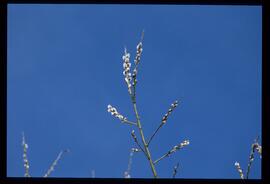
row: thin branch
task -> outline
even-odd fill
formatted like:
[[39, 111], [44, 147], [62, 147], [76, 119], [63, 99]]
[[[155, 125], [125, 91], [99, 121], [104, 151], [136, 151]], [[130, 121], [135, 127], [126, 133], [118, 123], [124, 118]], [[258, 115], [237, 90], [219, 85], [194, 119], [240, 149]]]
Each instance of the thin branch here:
[[124, 172], [124, 178], [130, 178], [131, 177], [130, 173], [132, 164], [132, 160], [134, 153], [135, 152], [139, 152], [140, 150], [136, 148], [132, 148], [130, 152], [128, 166], [127, 171]]
[[126, 119], [128, 118], [125, 117], [117, 111], [117, 109], [109, 104], [107, 107], [107, 110], [110, 114], [111, 112], [111, 115], [116, 117], [117, 118], [123, 123], [129, 124], [132, 125], [136, 125], [137, 127], [137, 124]]
[[132, 130], [131, 134], [134, 140], [134, 141], [140, 149], [145, 155], [147, 158], [147, 155], [145, 151], [141, 146], [138, 141], [137, 136], [136, 138], [135, 132], [136, 131]]
[[166, 114], [164, 115], [161, 122], [159, 126], [152, 135], [147, 144], [149, 146], [150, 143], [161, 127], [166, 123], [169, 116], [178, 105], [178, 101], [177, 100], [173, 102], [170, 107]]
[[158, 163], [159, 161], [169, 156], [173, 153], [180, 149], [181, 149], [186, 146], [189, 145], [189, 140], [184, 140], [183, 142], [178, 145], [174, 146], [172, 149], [162, 156], [156, 160], [155, 159], [154, 164]]
[[175, 178], [176, 175], [178, 170], [179, 165], [179, 161], [176, 166], [174, 166], [173, 172], [173, 176], [171, 177]]
[[54, 168], [57, 164], [60, 159], [62, 158], [63, 154], [69, 152], [69, 150], [67, 149], [65, 150], [60, 152], [55, 160], [49, 168], [45, 175], [42, 177], [48, 177], [54, 169]]
[[150, 143], [156, 134], [159, 130], [164, 124], [162, 122], [152, 135], [147, 144], [149, 147]]
[[235, 162], [235, 166], [239, 174], [241, 179], [244, 179], [243, 169], [242, 171], [240, 164], [237, 162]]
[[133, 101], [133, 106], [136, 117], [139, 130], [142, 140], [144, 147], [146, 152], [147, 158], [149, 161], [150, 166], [153, 174], [155, 179], [156, 178], [158, 177], [156, 171], [154, 164], [152, 160], [151, 155], [146, 142], [145, 139], [141, 124], [139, 116], [137, 109], [136, 102], [136, 99], [134, 99], [135, 101]]
[[254, 141], [254, 142], [251, 147], [251, 152], [250, 153], [248, 167], [247, 168], [246, 179], [248, 179], [252, 163], [254, 160], [254, 155], [255, 151], [258, 146], [258, 141], [259, 137], [257, 137]]
[[120, 122], [124, 123], [137, 126], [137, 124], [133, 122], [126, 120], [124, 120]]
[[[142, 52], [142, 42], [140, 42], [139, 43], [137, 46], [136, 56], [134, 61], [135, 63], [135, 68], [132, 75], [133, 82], [132, 87], [133, 85], [133, 93], [130, 93], [130, 91], [129, 92], [133, 106], [137, 122], [137, 126], [139, 130], [144, 147], [145, 153], [151, 167], [152, 172], [154, 176], [154, 178], [157, 178], [157, 175], [155, 167], [152, 160], [151, 155], [146, 142], [139, 116], [136, 103], [136, 89], [137, 79], [136, 81], [137, 73], [137, 67], [140, 61], [140, 59]], [[129, 60], [129, 56], [125, 51], [125, 54], [123, 58], [124, 62], [124, 69], [125, 81], [130, 81], [130, 80], [129, 76], [127, 76], [129, 72], [130, 66], [129, 64], [125, 64], [126, 63], [130, 63]], [[141, 38], [141, 41], [142, 41], [144, 33], [143, 31]], [[130, 90], [129, 85], [128, 88]]]

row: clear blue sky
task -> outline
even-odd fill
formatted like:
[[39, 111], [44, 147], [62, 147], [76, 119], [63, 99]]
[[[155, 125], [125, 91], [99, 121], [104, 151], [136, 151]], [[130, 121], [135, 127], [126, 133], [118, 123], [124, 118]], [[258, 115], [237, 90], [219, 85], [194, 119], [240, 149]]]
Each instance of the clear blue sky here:
[[[139, 68], [137, 91], [138, 108], [147, 139], [159, 124], [162, 117], [174, 100], [178, 99], [180, 104], [151, 144], [152, 158], [157, 159], [175, 145], [186, 139], [190, 139], [190, 146], [159, 162], [156, 169], [160, 177], [171, 177], [174, 164], [180, 162], [178, 178], [240, 178], [234, 166], [235, 161], [239, 162], [246, 173], [251, 144], [256, 137], [261, 135], [261, 43], [262, 11], [260, 6], [216, 6], [112, 5], [8, 5], [8, 86], [7, 123], [8, 127], [7, 168], [8, 176], [24, 176], [24, 171], [22, 157], [21, 134], [24, 130], [29, 147], [30, 175], [42, 177], [61, 149], [69, 148], [71, 152], [63, 157], [55, 169], [51, 176], [56, 177], [91, 177], [91, 170], [95, 170], [96, 177], [115, 177], [122, 178], [127, 167], [130, 148], [135, 145], [130, 135], [132, 127], [121, 123], [107, 112], [107, 105], [111, 104], [130, 120], [135, 120], [133, 111], [122, 72], [122, 56], [126, 45], [133, 61], [136, 46], [140, 39], [141, 31], [145, 30], [142, 59]], [[150, 168], [142, 153], [134, 155], [131, 173], [131, 177], [152, 177]], [[251, 178], [261, 178], [261, 161], [256, 153], [250, 174]]]

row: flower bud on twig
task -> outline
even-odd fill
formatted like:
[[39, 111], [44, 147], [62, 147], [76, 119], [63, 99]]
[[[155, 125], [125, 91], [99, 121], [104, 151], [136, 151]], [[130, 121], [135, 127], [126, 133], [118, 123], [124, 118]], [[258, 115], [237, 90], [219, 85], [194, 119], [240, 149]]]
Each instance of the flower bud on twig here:
[[241, 168], [239, 163], [237, 162], [235, 162], [235, 166], [240, 175], [240, 178], [243, 179], [244, 179], [244, 177], [243, 170]]
[[178, 105], [178, 101], [177, 100], [171, 104], [171, 106], [168, 111], [163, 117], [162, 119], [162, 123], [165, 124], [169, 116], [172, 112]]
[[114, 116], [122, 121], [126, 121], [128, 119], [122, 115], [118, 112], [117, 112], [116, 108], [112, 107], [110, 104], [107, 106], [108, 110], [106, 111], [110, 112], [112, 116]]
[[130, 55], [131, 54], [127, 53], [127, 51], [125, 47], [125, 52], [122, 58], [124, 63], [123, 62], [123, 67], [124, 69], [123, 74], [125, 77], [125, 82], [127, 83], [128, 89], [129, 94], [131, 94], [131, 79], [132, 81], [130, 70], [131, 66], [130, 59]]
[[24, 176], [26, 177], [30, 177], [29, 170], [30, 167], [29, 162], [27, 157], [27, 153], [28, 145], [25, 140], [24, 131], [22, 134], [22, 138], [23, 154], [23, 160], [24, 164], [25, 172]]

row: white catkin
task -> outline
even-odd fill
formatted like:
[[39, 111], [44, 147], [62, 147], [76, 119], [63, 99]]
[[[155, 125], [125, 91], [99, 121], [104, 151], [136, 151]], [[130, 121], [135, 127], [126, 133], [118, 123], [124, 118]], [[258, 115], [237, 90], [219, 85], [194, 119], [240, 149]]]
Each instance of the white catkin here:
[[27, 157], [27, 153], [28, 145], [27, 145], [25, 140], [24, 131], [22, 134], [22, 138], [23, 154], [23, 160], [24, 164], [25, 172], [24, 176], [26, 177], [30, 177], [29, 169], [30, 167], [29, 162]]
[[44, 176], [44, 177], [48, 177], [54, 169], [54, 168], [57, 164], [60, 159], [62, 158], [63, 154], [69, 152], [69, 150], [65, 150], [60, 152], [55, 160], [49, 168], [45, 175]]

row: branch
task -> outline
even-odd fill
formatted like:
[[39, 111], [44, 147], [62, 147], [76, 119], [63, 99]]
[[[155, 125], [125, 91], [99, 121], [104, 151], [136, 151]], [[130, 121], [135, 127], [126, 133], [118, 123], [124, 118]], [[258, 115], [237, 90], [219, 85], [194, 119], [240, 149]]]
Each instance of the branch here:
[[154, 164], [158, 163], [158, 162], [166, 157], [170, 156], [170, 155], [180, 149], [181, 149], [186, 146], [189, 145], [189, 140], [184, 140], [183, 142], [178, 145], [175, 146], [169, 151], [165, 154], [155, 161], [154, 160]]
[[161, 123], [159, 126], [152, 135], [147, 144], [149, 146], [150, 143], [161, 127], [166, 123], [169, 116], [172, 112], [177, 106], [178, 105], [178, 101], [177, 100], [173, 102], [170, 107], [166, 114], [163, 116]]
[[27, 156], [27, 152], [28, 146], [25, 140], [24, 132], [22, 132], [22, 138], [23, 154], [23, 160], [24, 164], [25, 172], [24, 176], [27, 177], [31, 177], [29, 173], [29, 166], [30, 168], [29, 162]]
[[254, 154], [256, 149], [260, 155], [261, 156], [262, 149], [260, 145], [259, 146], [258, 141], [259, 137], [257, 137], [254, 141], [254, 142], [251, 147], [251, 151], [250, 153], [248, 166], [246, 175], [246, 179], [248, 179], [252, 163], [254, 160]]
[[243, 170], [241, 168], [239, 163], [237, 162], [235, 162], [235, 166], [237, 170], [239, 173], [241, 179], [245, 179], [244, 178]]
[[179, 165], [179, 161], [176, 166], [174, 166], [173, 174], [173, 178], [175, 178], [175, 176], [176, 176]]
[[67, 150], [61, 151], [58, 155], [56, 159], [49, 168], [45, 175], [42, 177], [48, 177], [54, 169], [54, 168], [57, 164], [60, 159], [61, 159], [63, 154], [69, 152], [68, 148]]
[[134, 140], [134, 141], [140, 149], [145, 155], [147, 158], [147, 155], [145, 151], [141, 146], [139, 143], [135, 134], [135, 132], [136, 131], [132, 130], [131, 134]]
[[132, 125], [136, 125], [137, 127], [137, 124], [128, 120], [127, 119], [127, 118], [122, 115], [118, 112], [116, 111], [118, 110], [109, 104], [107, 107], [107, 110], [110, 114], [111, 112], [111, 115], [116, 117], [117, 118], [123, 123], [129, 124]]
[[124, 172], [124, 178], [130, 178], [131, 177], [130, 174], [132, 162], [132, 157], [133, 159], [134, 152], [139, 152], [140, 150], [136, 148], [132, 148], [130, 152], [128, 166], [127, 171]]

